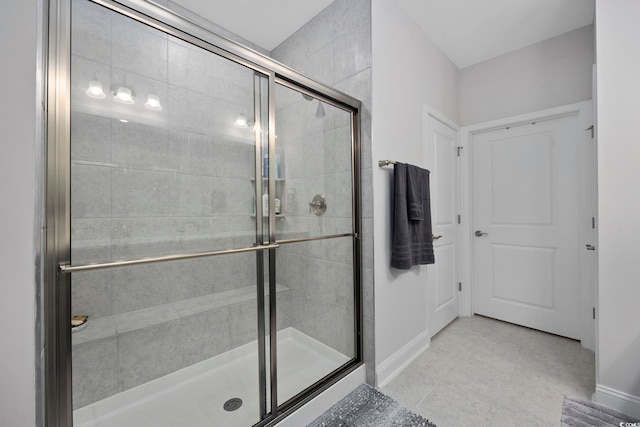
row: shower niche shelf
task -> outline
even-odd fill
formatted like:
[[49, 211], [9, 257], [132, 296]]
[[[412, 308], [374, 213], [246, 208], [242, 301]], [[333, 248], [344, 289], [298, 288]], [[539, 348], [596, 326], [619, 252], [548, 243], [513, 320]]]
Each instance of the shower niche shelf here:
[[[281, 204], [281, 208], [280, 212], [275, 215], [276, 219], [284, 220], [286, 217], [286, 202], [283, 195], [286, 194], [285, 183], [286, 180], [283, 178], [275, 178], [275, 188], [276, 186], [275, 197], [280, 199]], [[269, 177], [262, 177], [262, 188], [266, 188], [268, 184]], [[250, 215], [251, 219], [256, 217], [256, 207], [254, 203], [254, 207], [254, 208]], [[251, 183], [255, 186], [256, 179], [250, 179]], [[263, 215], [264, 220], [268, 219], [269, 216]], [[255, 203], [260, 203], [262, 201], [258, 199]], [[254, 194], [255, 192], [255, 187], [254, 188]]]

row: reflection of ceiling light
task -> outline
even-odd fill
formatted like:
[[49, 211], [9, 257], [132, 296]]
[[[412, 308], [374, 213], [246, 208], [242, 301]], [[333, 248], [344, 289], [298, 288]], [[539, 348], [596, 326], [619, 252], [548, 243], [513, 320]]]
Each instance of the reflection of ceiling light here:
[[248, 128], [249, 126], [246, 118], [243, 114], [239, 114], [241, 115], [238, 115], [234, 123], [234, 126], [240, 128]]
[[133, 104], [135, 103], [134, 98], [134, 96], [130, 88], [125, 87], [123, 86], [117, 88], [117, 90], [114, 95], [114, 99], [119, 102], [125, 104]]
[[149, 94], [146, 102], [144, 105], [147, 109], [159, 111], [163, 108], [161, 104], [160, 103], [159, 98], [157, 95], [153, 94]]
[[97, 80], [91, 80], [88, 88], [85, 92], [86, 95], [92, 98], [98, 99], [102, 99], [106, 97], [101, 82]]
[[125, 119], [119, 119], [120, 122], [124, 123], [128, 123], [129, 121]]

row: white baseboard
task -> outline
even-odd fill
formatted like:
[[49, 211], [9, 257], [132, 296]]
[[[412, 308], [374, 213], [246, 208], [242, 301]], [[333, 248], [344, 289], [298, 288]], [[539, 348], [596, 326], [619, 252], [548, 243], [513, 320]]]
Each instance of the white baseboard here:
[[380, 388], [386, 386], [392, 380], [407, 366], [429, 347], [431, 341], [429, 332], [426, 330], [420, 334], [376, 367], [376, 386]]
[[596, 402], [611, 408], [624, 414], [629, 415], [635, 418], [640, 418], [640, 397], [636, 396], [608, 387], [598, 384], [596, 387], [596, 391], [594, 395], [594, 399]]
[[293, 427], [306, 426], [321, 415], [332, 406], [359, 386], [365, 383], [366, 372], [365, 365], [362, 365], [356, 369], [345, 377], [340, 380], [289, 416], [278, 423], [278, 427]]

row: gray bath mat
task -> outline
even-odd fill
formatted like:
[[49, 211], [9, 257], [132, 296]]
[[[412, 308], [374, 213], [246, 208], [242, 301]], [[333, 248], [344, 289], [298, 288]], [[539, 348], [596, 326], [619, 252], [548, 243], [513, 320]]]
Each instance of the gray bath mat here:
[[590, 401], [586, 401], [566, 396], [565, 396], [563, 404], [561, 423], [561, 427], [606, 427], [613, 426], [617, 427], [627, 423], [638, 423], [640, 420], [635, 419], [602, 405]]
[[433, 423], [401, 406], [398, 402], [367, 385], [363, 384], [340, 401], [311, 423], [308, 427], [437, 427]]

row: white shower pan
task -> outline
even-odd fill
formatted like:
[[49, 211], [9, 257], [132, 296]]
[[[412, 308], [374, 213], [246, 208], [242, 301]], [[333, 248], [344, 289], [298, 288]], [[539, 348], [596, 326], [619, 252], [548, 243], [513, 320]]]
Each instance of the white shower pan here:
[[[256, 385], [258, 376], [257, 353], [257, 341], [250, 343], [84, 407], [74, 411], [74, 427], [249, 427], [259, 421], [259, 405]], [[351, 359], [290, 326], [278, 332], [278, 402], [282, 403], [347, 362]], [[222, 406], [231, 398], [240, 398], [244, 402], [238, 410], [226, 411]]]

